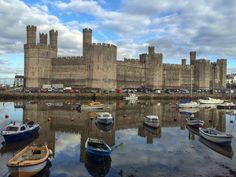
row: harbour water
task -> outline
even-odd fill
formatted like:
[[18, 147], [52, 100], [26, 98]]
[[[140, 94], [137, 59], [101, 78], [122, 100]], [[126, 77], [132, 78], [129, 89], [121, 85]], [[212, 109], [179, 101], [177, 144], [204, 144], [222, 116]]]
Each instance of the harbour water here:
[[[32, 101], [0, 102], [0, 130], [3, 130], [8, 123], [12, 121], [23, 121], [29, 118], [35, 122], [40, 124], [40, 129], [39, 136], [25, 142], [21, 142], [10, 145], [0, 144], [0, 176], [9, 176], [8, 170], [6, 165], [8, 160], [18, 151], [23, 148], [28, 144], [47, 144], [49, 148], [53, 151], [53, 156], [49, 165], [37, 176], [64, 177], [82, 177], [93, 176], [100, 177], [104, 176], [113, 177], [130, 177], [185, 176], [208, 176], [212, 177], [221, 176], [236, 176], [236, 117], [233, 113], [208, 107], [204, 108], [186, 110], [177, 110], [175, 104], [178, 100], [171, 100], [139, 101], [135, 103], [120, 101], [105, 101], [106, 106], [105, 110], [111, 113], [114, 118], [114, 124], [110, 126], [99, 125], [95, 123], [96, 112], [90, 111], [84, 111], [78, 112], [75, 108], [78, 102], [82, 103], [86, 101], [56, 100], [46, 100], [42, 101]], [[212, 127], [218, 130], [232, 133], [234, 137], [231, 146], [227, 147], [218, 146], [200, 138], [195, 131], [186, 126], [186, 119], [189, 115], [188, 112], [192, 112], [197, 117], [205, 121], [204, 127]], [[113, 150], [110, 157], [101, 162], [96, 162], [85, 154], [85, 142], [88, 137], [103, 139], [111, 146]], [[157, 130], [143, 125], [143, 116], [152, 114], [158, 116], [160, 120], [160, 126]], [[3, 137], [0, 137], [0, 142], [4, 141]]]

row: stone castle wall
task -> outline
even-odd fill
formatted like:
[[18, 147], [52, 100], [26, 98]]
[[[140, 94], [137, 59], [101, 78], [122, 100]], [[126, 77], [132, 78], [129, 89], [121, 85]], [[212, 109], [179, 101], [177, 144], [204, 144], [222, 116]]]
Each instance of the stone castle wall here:
[[44, 33], [39, 33], [39, 42], [36, 41], [36, 26], [27, 26], [27, 42], [24, 46], [24, 61], [25, 66], [24, 75], [25, 87], [35, 87], [40, 88], [44, 84], [61, 84], [78, 88], [92, 88], [113, 89], [121, 87], [124, 88], [137, 88], [141, 87], [152, 88], [191, 88], [191, 79], [193, 88], [224, 88], [226, 85], [226, 76], [227, 60], [225, 59], [218, 60], [213, 63], [205, 59], [196, 59], [196, 51], [190, 51], [190, 65], [186, 65], [186, 59], [182, 59], [182, 64], [163, 64], [163, 57], [162, 53], [156, 53], [153, 46], [148, 47], [148, 52], [146, 53], [140, 54], [139, 59], [124, 59], [124, 61], [117, 61], [117, 48], [114, 44], [96, 43], [92, 43], [92, 30], [88, 28], [83, 29], [83, 56], [61, 57], [57, 56], [58, 45], [57, 44], [58, 32], [53, 30], [53, 29], [49, 31], [49, 41], [48, 39], [48, 35]]

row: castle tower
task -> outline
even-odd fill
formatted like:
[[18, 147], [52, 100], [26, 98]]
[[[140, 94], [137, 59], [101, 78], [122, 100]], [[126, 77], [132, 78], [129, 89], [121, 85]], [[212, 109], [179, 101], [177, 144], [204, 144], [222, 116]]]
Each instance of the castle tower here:
[[196, 51], [190, 51], [190, 65], [194, 65], [195, 61], [196, 61]]
[[47, 46], [47, 34], [41, 33], [39, 33], [40, 43], [42, 45]]
[[28, 25], [26, 29], [27, 31], [27, 44], [36, 45], [36, 33], [37, 27], [32, 25], [33, 26], [29, 25]]
[[89, 28], [84, 28], [83, 31], [83, 56], [86, 57], [87, 55], [87, 53], [89, 45], [93, 44], [92, 43], [92, 30]]
[[153, 46], [149, 46], [148, 49], [148, 54], [153, 56], [155, 53], [155, 47]]
[[54, 31], [53, 29], [49, 31], [50, 39], [50, 44], [51, 48], [56, 49], [57, 52], [57, 45], [58, 31]]

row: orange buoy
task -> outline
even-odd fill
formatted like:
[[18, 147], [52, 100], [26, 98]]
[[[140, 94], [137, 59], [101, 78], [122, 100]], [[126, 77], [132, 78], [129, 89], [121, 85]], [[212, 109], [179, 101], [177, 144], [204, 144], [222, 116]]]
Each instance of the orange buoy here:
[[48, 121], [51, 121], [51, 117], [50, 118], [49, 116]]

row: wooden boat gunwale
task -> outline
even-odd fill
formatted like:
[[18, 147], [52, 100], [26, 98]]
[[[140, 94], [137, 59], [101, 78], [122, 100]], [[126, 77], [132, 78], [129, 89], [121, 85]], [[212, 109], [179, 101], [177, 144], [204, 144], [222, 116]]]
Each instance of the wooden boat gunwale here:
[[203, 131], [207, 129], [199, 128], [199, 131], [208, 136], [219, 138], [232, 138], [233, 136], [229, 134], [223, 134], [220, 132], [216, 130], [214, 130], [220, 134], [213, 135], [215, 134], [205, 133], [207, 132]]
[[[33, 166], [38, 165], [44, 163], [47, 159], [48, 161], [49, 154], [49, 150], [47, 146], [38, 147], [26, 146], [25, 148], [16, 154], [13, 158], [8, 161], [7, 166], [10, 167], [22, 167]], [[26, 159], [18, 162], [14, 161], [17, 159], [21, 156], [26, 152], [29, 150], [44, 150], [47, 152], [44, 154], [40, 154], [42, 157], [42, 158], [35, 160], [31, 159], [29, 160]], [[37, 156], [38, 154], [34, 154], [34, 156]]]

